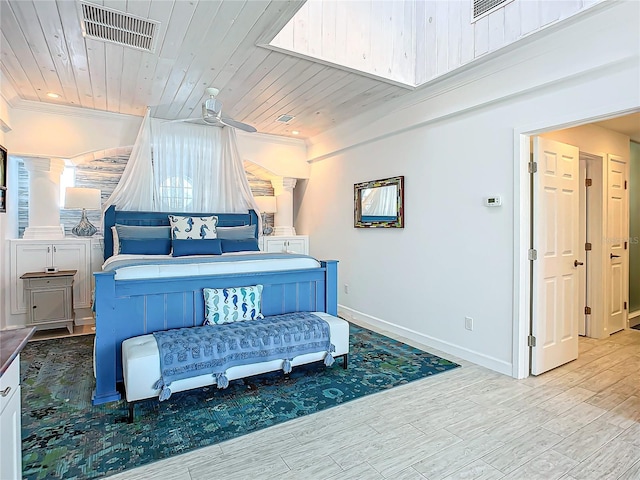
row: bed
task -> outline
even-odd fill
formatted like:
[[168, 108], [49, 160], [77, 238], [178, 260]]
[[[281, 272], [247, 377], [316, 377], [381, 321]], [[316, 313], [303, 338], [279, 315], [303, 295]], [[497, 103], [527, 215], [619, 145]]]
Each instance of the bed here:
[[[124, 340], [162, 330], [202, 325], [204, 314], [203, 288], [220, 288], [262, 285], [262, 314], [271, 315], [301, 311], [337, 314], [337, 261], [331, 260], [299, 265], [275, 264], [261, 271], [256, 267], [246, 268], [251, 264], [232, 257], [233, 264], [243, 263], [242, 269], [227, 269], [220, 273], [197, 267], [190, 271], [179, 269], [171, 272], [169, 267], [155, 268], [155, 273], [132, 273], [123, 267], [95, 273], [95, 298], [96, 332], [94, 354], [94, 369], [96, 385], [92, 400], [94, 405], [115, 401], [122, 398], [116, 384], [123, 381], [121, 346]], [[168, 212], [147, 212], [121, 211], [112, 206], [104, 213], [104, 261], [113, 256], [114, 240], [111, 227], [116, 225], [141, 226], [169, 226]], [[257, 225], [258, 217], [253, 210], [245, 214], [175, 213], [170, 214], [195, 216], [214, 215], [218, 216], [218, 227], [230, 227]], [[293, 261], [303, 256], [291, 256]], [[250, 260], [260, 262], [261, 258]], [[275, 260], [271, 257], [264, 260]]]

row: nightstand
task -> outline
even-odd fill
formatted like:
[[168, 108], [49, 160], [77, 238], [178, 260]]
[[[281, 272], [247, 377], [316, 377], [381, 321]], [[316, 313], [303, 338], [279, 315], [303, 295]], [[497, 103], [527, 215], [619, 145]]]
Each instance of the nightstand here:
[[29, 272], [22, 275], [25, 299], [27, 300], [27, 326], [33, 325], [38, 329], [46, 329], [59, 328], [65, 326], [72, 335], [74, 322], [73, 307], [73, 290], [74, 276], [78, 270], [62, 270], [54, 273]]

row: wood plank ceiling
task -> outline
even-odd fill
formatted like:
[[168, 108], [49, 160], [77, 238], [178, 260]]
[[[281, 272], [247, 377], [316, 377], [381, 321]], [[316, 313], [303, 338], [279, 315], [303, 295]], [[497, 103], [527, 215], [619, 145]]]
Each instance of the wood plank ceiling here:
[[[0, 66], [3, 75], [21, 99], [75, 106], [124, 114], [143, 115], [146, 107], [152, 106], [152, 116], [169, 119], [199, 117], [201, 103], [206, 98], [205, 87], [219, 87], [224, 114], [255, 126], [259, 132], [287, 136], [295, 130], [300, 132], [299, 138], [309, 138], [384, 101], [406, 94], [411, 90], [368, 77], [257, 46], [269, 42], [297, 11], [304, 2], [257, 0], [90, 0], [94, 3], [160, 22], [159, 35], [155, 54], [83, 37], [76, 0], [0, 0]], [[287, 125], [275, 121], [282, 113], [296, 116]], [[50, 92], [57, 93], [61, 98], [53, 99], [46, 96]]]

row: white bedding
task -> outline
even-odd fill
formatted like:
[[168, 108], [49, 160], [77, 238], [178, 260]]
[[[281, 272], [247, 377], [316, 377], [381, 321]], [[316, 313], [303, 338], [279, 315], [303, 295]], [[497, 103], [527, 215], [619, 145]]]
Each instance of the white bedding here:
[[[320, 263], [311, 257], [271, 258], [258, 259], [254, 260], [234, 261], [234, 257], [248, 252], [223, 253], [221, 257], [228, 257], [228, 261], [212, 263], [170, 264], [162, 264], [158, 265], [148, 264], [117, 268], [114, 279], [119, 280], [160, 278], [188, 276], [194, 276], [259, 272], [316, 268], [320, 267]], [[173, 258], [171, 255], [141, 255], [124, 254], [111, 256], [103, 265], [103, 271], [109, 264], [118, 260], [155, 259], [167, 260]], [[250, 252], [252, 253], [270, 256], [269, 252]], [[192, 256], [192, 258], [207, 258], [203, 256]]]

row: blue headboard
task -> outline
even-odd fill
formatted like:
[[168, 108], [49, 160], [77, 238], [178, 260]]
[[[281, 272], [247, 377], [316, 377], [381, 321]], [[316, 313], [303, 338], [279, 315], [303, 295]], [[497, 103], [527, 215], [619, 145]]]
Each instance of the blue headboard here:
[[[218, 221], [217, 226], [225, 227], [251, 225], [258, 225], [258, 217], [254, 210], [250, 210], [245, 214], [217, 213], [149, 212], [135, 211], [126, 211], [116, 210], [116, 206], [112, 205], [105, 211], [103, 228], [104, 236], [104, 260], [113, 255], [113, 239], [111, 227], [115, 225], [158, 226], [169, 225], [168, 215], [201, 216], [207, 216], [214, 215], [218, 217]], [[256, 239], [258, 234], [258, 228], [256, 228]]]

